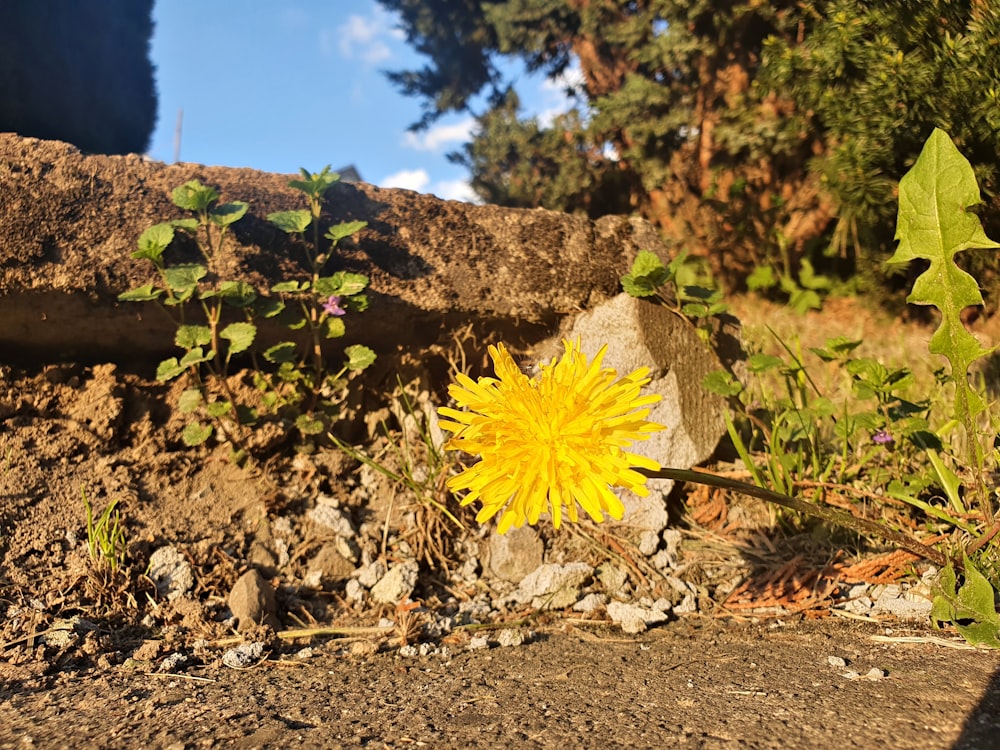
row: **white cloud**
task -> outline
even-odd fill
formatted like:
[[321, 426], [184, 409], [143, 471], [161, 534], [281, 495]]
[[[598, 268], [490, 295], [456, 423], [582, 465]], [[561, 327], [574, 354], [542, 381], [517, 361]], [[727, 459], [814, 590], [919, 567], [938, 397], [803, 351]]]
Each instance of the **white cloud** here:
[[440, 198], [446, 200], [451, 200], [462, 201], [470, 203], [480, 203], [481, 199], [475, 193], [470, 185], [466, 180], [460, 179], [439, 181], [435, 184], [431, 192]]
[[538, 112], [535, 116], [542, 127], [546, 128], [551, 126], [556, 117], [567, 112], [581, 104], [581, 96], [572, 92], [581, 91], [585, 81], [578, 60], [574, 59], [571, 65], [559, 76], [554, 79], [545, 78], [539, 85], [539, 107]]
[[[374, 64], [393, 57], [389, 47], [381, 38], [386, 37], [399, 38], [389, 24], [392, 17], [384, 12], [377, 12], [370, 16], [352, 15], [336, 29], [335, 36], [340, 55], [348, 59], [360, 59], [369, 64]], [[321, 50], [328, 55], [332, 50], [332, 40], [330, 32], [323, 30], [320, 34]]]
[[436, 126], [418, 134], [411, 132], [406, 133], [403, 140], [403, 145], [420, 151], [437, 151], [447, 144], [454, 143], [465, 143], [471, 139], [475, 123], [474, 118], [468, 117], [456, 123]]
[[412, 190], [420, 192], [424, 190], [430, 182], [430, 178], [426, 170], [422, 169], [416, 169], [414, 170], [402, 170], [392, 174], [382, 179], [379, 183], [379, 187], [390, 188], [400, 188]]

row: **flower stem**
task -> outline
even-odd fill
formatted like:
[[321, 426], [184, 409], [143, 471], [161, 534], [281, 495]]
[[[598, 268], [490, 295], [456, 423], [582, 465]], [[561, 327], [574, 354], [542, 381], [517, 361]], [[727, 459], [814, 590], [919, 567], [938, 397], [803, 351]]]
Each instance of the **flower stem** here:
[[656, 471], [638, 469], [646, 477], [695, 483], [737, 492], [764, 500], [861, 533], [879, 537], [942, 567], [949, 563], [945, 555], [907, 535], [865, 518], [858, 518], [846, 512], [823, 505], [819, 505], [794, 497], [778, 493], [761, 487], [699, 471], [666, 467]]

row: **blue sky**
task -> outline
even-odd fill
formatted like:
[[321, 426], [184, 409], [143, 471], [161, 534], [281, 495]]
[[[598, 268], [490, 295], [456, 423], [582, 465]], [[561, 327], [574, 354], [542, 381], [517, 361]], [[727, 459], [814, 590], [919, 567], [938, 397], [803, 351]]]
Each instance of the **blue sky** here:
[[[473, 124], [470, 116], [452, 114], [422, 133], [408, 133], [406, 128], [420, 116], [420, 101], [400, 95], [380, 71], [419, 67], [423, 59], [409, 48], [391, 16], [372, 0], [156, 0], [151, 55], [156, 71], [160, 113], [148, 154], [153, 158], [172, 163], [178, 110], [183, 109], [180, 161], [260, 169], [267, 172], [294, 173], [302, 166], [314, 172], [329, 164], [336, 170], [352, 163], [367, 182], [387, 187], [404, 187], [452, 199], [472, 199], [466, 169], [449, 163], [444, 155], [467, 140]], [[520, 73], [512, 66], [527, 113], [545, 118], [570, 107], [560, 85]]]

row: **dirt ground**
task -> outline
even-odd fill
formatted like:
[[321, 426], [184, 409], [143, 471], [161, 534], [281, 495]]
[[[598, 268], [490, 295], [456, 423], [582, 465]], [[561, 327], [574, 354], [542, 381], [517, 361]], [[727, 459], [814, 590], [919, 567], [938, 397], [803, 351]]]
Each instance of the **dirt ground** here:
[[[390, 654], [355, 656], [329, 641], [307, 659], [279, 655], [247, 670], [207, 666], [179, 675], [148, 675], [125, 670], [67, 670], [42, 677], [4, 666], [0, 703], [0, 747], [196, 748], [201, 747], [264, 748], [410, 747], [639, 748], [995, 748], [1000, 727], [1000, 654], [950, 649], [933, 643], [878, 642], [875, 628], [846, 622], [728, 627], [697, 621], [677, 623], [631, 639], [605, 630], [539, 630], [525, 646], [467, 651], [453, 645], [450, 654], [408, 658]], [[828, 657], [844, 658], [847, 667], [832, 666]]]
[[[612, 539], [615, 560], [630, 560], [635, 599], [673, 597], [669, 621], [640, 635], [625, 635], [596, 612], [479, 607], [496, 585], [479, 562], [486, 540], [473, 529], [453, 540], [439, 518], [330, 451], [296, 456], [276, 439], [273, 458], [242, 469], [226, 461], [224, 448], [185, 449], [179, 439], [182, 422], [172, 408], [176, 395], [143, 373], [105, 364], [49, 363], [0, 373], [0, 747], [249, 747], [789, 747], [984, 748], [997, 746], [1000, 729], [1000, 654], [964, 649], [954, 635], [888, 619], [834, 617], [823, 602], [809, 609], [814, 621], [793, 612], [726, 611], [719, 601], [762, 565], [737, 545], [686, 533], [680, 553], [686, 581], [654, 584], [626, 539]], [[899, 342], [903, 353], [928, 332], [904, 329], [842, 305], [827, 316], [785, 321], [782, 310], [747, 309], [736, 312], [820, 337], [837, 333]], [[350, 580], [371, 556], [389, 561], [416, 560], [421, 571], [409, 605], [378, 604], [350, 593]], [[88, 556], [84, 497], [98, 512], [114, 499], [120, 506], [128, 539], [125, 568], [96, 574]], [[258, 569], [276, 593], [279, 628], [234, 631], [227, 598], [239, 575]], [[147, 576], [153, 552], [173, 546], [191, 574], [188, 587], [178, 596]], [[357, 548], [323, 533], [312, 517], [319, 497], [357, 524]], [[602, 560], [584, 543], [546, 547], [546, 561]], [[804, 560], [830, 555], [829, 541], [805, 540]], [[695, 605], [679, 615], [677, 586], [689, 585]], [[242, 642], [260, 649], [241, 662], [229, 654]], [[769, 557], [772, 570], [790, 553], [779, 544]]]

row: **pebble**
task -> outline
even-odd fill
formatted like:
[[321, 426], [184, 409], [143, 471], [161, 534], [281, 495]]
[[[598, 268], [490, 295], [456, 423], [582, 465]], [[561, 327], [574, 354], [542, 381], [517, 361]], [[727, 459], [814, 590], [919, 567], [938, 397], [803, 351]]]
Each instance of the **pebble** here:
[[467, 649], [470, 650], [480, 650], [489, 648], [489, 642], [487, 637], [482, 635], [471, 637]]
[[222, 659], [223, 665], [233, 668], [247, 668], [257, 663], [263, 658], [265, 646], [264, 642], [254, 642], [241, 644], [224, 652]]
[[565, 565], [549, 564], [540, 566], [522, 580], [512, 597], [520, 603], [530, 603], [534, 609], [559, 609], [570, 606], [576, 602], [579, 597], [579, 588], [582, 583], [593, 575], [594, 569], [588, 564], [581, 562], [572, 562]]
[[165, 596], [169, 600], [173, 600], [184, 595], [194, 588], [194, 575], [190, 565], [181, 552], [174, 547], [168, 546], [157, 549], [150, 557], [148, 575], [157, 587], [157, 591], [160, 596]]
[[589, 593], [573, 605], [573, 610], [585, 613], [590, 613], [604, 606], [607, 601], [607, 596], [601, 593]]
[[607, 605], [607, 613], [615, 624], [619, 624], [623, 632], [633, 634], [645, 632], [649, 626], [661, 623], [667, 620], [668, 616], [666, 612], [659, 610], [621, 602], [612, 602]]
[[525, 641], [525, 636], [520, 630], [509, 628], [505, 628], [498, 633], [497, 640], [500, 647], [514, 647], [523, 645]]
[[371, 589], [372, 596], [375, 601], [386, 604], [395, 604], [406, 600], [415, 588], [419, 571], [419, 564], [413, 560], [407, 560], [390, 569]]
[[233, 616], [237, 620], [239, 629], [243, 629], [257, 625], [265, 625], [277, 630], [281, 630], [281, 623], [277, 614], [277, 606], [274, 589], [255, 568], [245, 573], [237, 580], [229, 594], [228, 603]]

